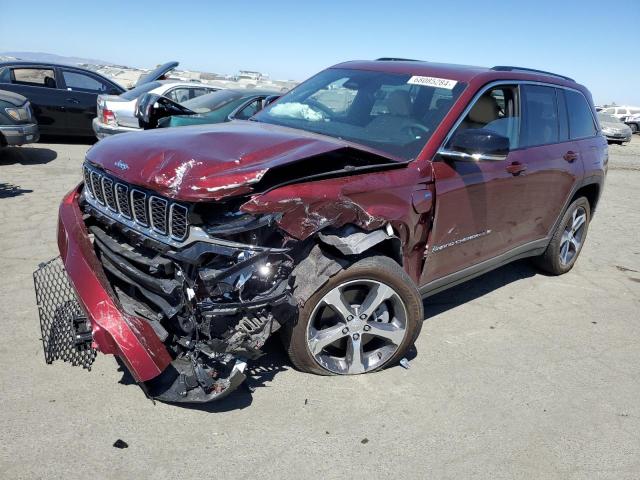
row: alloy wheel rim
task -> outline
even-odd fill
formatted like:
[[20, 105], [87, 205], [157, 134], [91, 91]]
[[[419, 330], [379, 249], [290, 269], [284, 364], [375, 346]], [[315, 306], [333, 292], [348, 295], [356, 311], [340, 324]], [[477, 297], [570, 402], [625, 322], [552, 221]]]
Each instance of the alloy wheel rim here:
[[329, 291], [318, 303], [312, 313], [307, 329], [306, 341], [308, 349], [318, 364], [331, 372], [344, 375], [365, 373], [381, 366], [395, 354], [405, 338], [407, 325], [407, 309], [399, 294], [389, 285], [375, 280], [361, 279], [343, 283]]
[[584, 236], [584, 231], [586, 224], [586, 210], [582, 207], [578, 207], [574, 211], [563, 232], [560, 243], [560, 261], [563, 266], [569, 265], [576, 257], [579, 252], [583, 242]]

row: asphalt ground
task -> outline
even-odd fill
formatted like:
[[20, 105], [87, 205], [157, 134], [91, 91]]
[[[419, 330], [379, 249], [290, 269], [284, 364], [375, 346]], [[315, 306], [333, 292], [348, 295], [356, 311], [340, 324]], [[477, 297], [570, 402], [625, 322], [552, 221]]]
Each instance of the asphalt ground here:
[[[540, 274], [523, 260], [425, 300], [426, 319], [408, 370], [397, 366], [379, 373], [354, 377], [318, 377], [293, 370], [277, 340], [268, 344], [268, 354], [253, 366], [255, 392], [242, 388], [223, 401], [196, 409], [151, 402], [111, 356], [99, 355], [91, 373], [62, 363], [44, 364], [32, 276], [38, 263], [58, 255], [55, 240], [57, 206], [62, 196], [79, 181], [86, 144], [48, 143], [0, 150], [0, 479], [278, 478], [335, 478], [640, 479], [640, 135], [630, 145], [610, 147], [610, 166], [606, 187], [579, 261], [569, 274], [556, 278]], [[117, 439], [127, 443], [127, 448], [113, 447]]]

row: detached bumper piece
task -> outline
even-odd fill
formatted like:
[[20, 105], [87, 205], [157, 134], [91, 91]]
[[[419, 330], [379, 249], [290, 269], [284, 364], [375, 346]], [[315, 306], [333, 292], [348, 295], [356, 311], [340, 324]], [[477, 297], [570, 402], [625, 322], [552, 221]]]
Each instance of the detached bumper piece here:
[[56, 257], [48, 262], [41, 264], [33, 275], [41, 329], [45, 361], [50, 364], [57, 359], [90, 370], [96, 356], [96, 351], [91, 345], [92, 339], [91, 326], [77, 299], [60, 258]]

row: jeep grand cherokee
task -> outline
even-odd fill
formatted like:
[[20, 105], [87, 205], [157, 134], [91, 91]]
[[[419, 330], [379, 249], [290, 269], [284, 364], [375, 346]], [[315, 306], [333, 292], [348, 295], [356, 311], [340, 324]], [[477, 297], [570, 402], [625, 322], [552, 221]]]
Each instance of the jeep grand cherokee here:
[[423, 322], [423, 298], [519, 258], [532, 257], [541, 268], [554, 275], [569, 272], [580, 253], [603, 186], [607, 161], [606, 141], [599, 128], [589, 91], [568, 77], [516, 67], [483, 68], [383, 59], [342, 63], [317, 74], [250, 119], [223, 124], [152, 131], [108, 138], [89, 149], [83, 169], [84, 180], [63, 199], [59, 214], [58, 243], [61, 257], [41, 266], [35, 275], [46, 362], [60, 358], [89, 368], [97, 351], [119, 356], [150, 397], [173, 402], [206, 402], [225, 396], [244, 380], [246, 362], [258, 357], [266, 340], [279, 329], [293, 364], [302, 371], [320, 374], [361, 374], [398, 363], [417, 338]]

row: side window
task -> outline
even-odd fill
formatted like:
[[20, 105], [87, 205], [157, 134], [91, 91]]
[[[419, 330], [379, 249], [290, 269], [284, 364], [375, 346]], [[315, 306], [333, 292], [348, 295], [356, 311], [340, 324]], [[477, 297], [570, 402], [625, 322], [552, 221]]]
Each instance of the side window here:
[[357, 94], [357, 90], [345, 86], [348, 82], [348, 78], [341, 78], [327, 85], [327, 87], [313, 94], [308, 100], [311, 104], [316, 103], [320, 105], [318, 107], [327, 109], [338, 115], [347, 113]]
[[617, 114], [626, 115], [627, 115], [627, 111], [626, 108], [618, 108], [617, 110]]
[[613, 108], [608, 108], [604, 110], [604, 112], [609, 114], [613, 114], [615, 113], [615, 109]]
[[241, 110], [236, 114], [234, 118], [244, 120], [248, 119], [256, 113], [261, 110], [262, 103], [262, 99], [256, 99], [247, 105]]
[[11, 74], [9, 67], [3, 67], [5, 68], [0, 68], [0, 83], [11, 83]]
[[490, 130], [509, 139], [510, 148], [513, 149], [519, 146], [520, 113], [518, 104], [517, 87], [513, 86], [500, 86], [489, 90], [479, 97], [469, 111], [467, 115], [458, 127], [457, 131], [464, 129], [481, 129]]
[[191, 88], [191, 97], [189, 98], [195, 98], [206, 94], [211, 93], [216, 90], [209, 89], [207, 88], [198, 87], [194, 88]]
[[527, 147], [557, 143], [559, 139], [559, 127], [558, 114], [556, 102], [556, 93], [555, 88], [550, 87], [524, 84], [522, 88], [522, 99], [523, 121], [520, 146]]
[[562, 142], [569, 140], [569, 130], [567, 109], [565, 95], [563, 89], [556, 89], [556, 95], [558, 106], [559, 130], [559, 141]]
[[190, 99], [190, 89], [187, 87], [179, 87], [171, 90], [163, 95], [166, 97], [174, 101], [174, 102], [181, 103], [185, 101]]
[[54, 70], [50, 69], [34, 68], [13, 68], [13, 82], [11, 83], [26, 85], [53, 88], [57, 88]]
[[109, 90], [109, 86], [105, 83], [91, 76], [81, 73], [63, 70], [62, 73], [66, 87], [73, 90], [78, 90], [92, 92], [105, 92]]
[[566, 89], [565, 94], [569, 119], [570, 139], [576, 139], [590, 137], [596, 135], [597, 130], [590, 107], [584, 95], [576, 91]]

